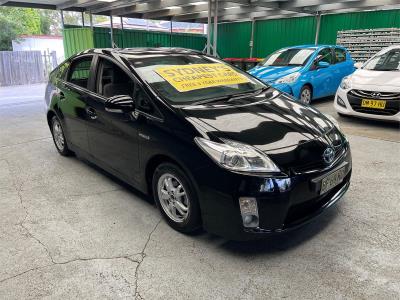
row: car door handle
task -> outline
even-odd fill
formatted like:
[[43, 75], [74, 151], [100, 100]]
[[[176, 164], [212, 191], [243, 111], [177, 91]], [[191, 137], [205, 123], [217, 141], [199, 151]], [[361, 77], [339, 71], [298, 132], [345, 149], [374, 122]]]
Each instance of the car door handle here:
[[87, 107], [89, 108], [86, 108], [86, 112], [89, 118], [93, 120], [97, 119], [97, 114], [95, 109], [91, 107]]

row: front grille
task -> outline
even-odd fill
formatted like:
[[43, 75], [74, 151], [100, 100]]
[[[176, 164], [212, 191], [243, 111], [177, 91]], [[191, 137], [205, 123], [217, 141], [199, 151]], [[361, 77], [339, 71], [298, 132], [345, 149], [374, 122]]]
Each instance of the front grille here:
[[[353, 110], [357, 112], [362, 113], [380, 115], [392, 116], [400, 112], [400, 93], [394, 92], [377, 92], [361, 90], [354, 90], [349, 91], [347, 95], [348, 96], [348, 100]], [[386, 104], [385, 109], [366, 108], [361, 106], [362, 99], [386, 100]]]
[[396, 92], [379, 92], [371, 91], [359, 90], [356, 89], [349, 91], [349, 95], [350, 94], [356, 97], [366, 99], [389, 100], [400, 100], [400, 93]]
[[345, 177], [341, 183], [325, 194], [301, 203], [297, 204], [291, 206], [288, 211], [284, 223], [284, 227], [290, 227], [297, 224], [302, 222], [310, 216], [316, 212], [327, 203], [328, 203], [337, 192], [346, 185], [350, 179], [351, 173], [350, 171]]
[[[311, 171], [323, 170], [329, 166], [324, 162], [323, 157], [323, 153], [327, 147], [332, 147], [335, 153], [334, 160], [330, 165], [334, 164], [346, 153], [347, 149], [344, 139], [335, 128], [329, 132], [323, 137], [327, 141], [327, 144], [323, 143], [319, 144], [319, 147], [308, 151], [313, 154], [308, 159], [299, 157], [299, 162], [301, 161], [302, 163], [292, 165], [292, 170], [296, 173], [313, 172]], [[299, 150], [302, 151], [301, 147]]]

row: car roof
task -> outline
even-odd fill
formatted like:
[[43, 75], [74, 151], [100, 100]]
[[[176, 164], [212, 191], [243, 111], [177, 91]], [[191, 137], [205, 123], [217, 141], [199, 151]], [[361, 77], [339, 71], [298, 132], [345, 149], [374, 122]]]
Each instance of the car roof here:
[[334, 47], [338, 48], [345, 49], [345, 48], [339, 45], [320, 44], [317, 45], [313, 44], [312, 44], [304, 44], [306, 45], [302, 45], [290, 46], [282, 49], [299, 49], [303, 48], [316, 49], [316, 50], [318, 49], [330, 47]]
[[85, 54], [101, 54], [111, 56], [118, 55], [120, 56], [132, 54], [134, 55], [147, 54], [188, 54], [186, 55], [195, 54], [202, 54], [202, 52], [197, 50], [183, 48], [173, 47], [160, 47], [154, 48], [146, 47], [148, 48], [143, 47], [139, 48], [94, 48], [83, 51], [77, 54], [77, 56]]
[[396, 49], [400, 49], [400, 44], [395, 44], [397, 45], [392, 45], [382, 49], [383, 50], [389, 50]]

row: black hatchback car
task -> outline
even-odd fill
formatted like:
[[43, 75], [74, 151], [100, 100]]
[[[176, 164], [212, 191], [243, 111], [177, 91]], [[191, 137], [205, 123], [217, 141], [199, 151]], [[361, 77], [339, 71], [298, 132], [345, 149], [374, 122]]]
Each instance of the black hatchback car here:
[[193, 50], [171, 48], [137, 49], [94, 49], [83, 52], [63, 62], [51, 75], [46, 91], [47, 119], [57, 149], [61, 155], [75, 154], [90, 161], [144, 193], [152, 195], [165, 220], [176, 230], [189, 233], [202, 227], [208, 231], [235, 240], [245, 240], [288, 231], [307, 223], [339, 200], [349, 188], [352, 165], [349, 144], [332, 117], [326, 116], [310, 106], [298, 103], [289, 96], [266, 85], [255, 78], [215, 58]]

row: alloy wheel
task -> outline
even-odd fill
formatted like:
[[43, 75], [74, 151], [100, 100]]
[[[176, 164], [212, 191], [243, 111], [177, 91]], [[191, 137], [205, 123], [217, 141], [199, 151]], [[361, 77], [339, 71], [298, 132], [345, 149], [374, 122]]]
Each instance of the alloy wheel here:
[[190, 204], [188, 196], [183, 185], [179, 179], [170, 173], [166, 173], [161, 176], [158, 181], [157, 185], [157, 189], [159, 201], [163, 210], [168, 217], [175, 222], [180, 223], [184, 222], [188, 217], [190, 208]]
[[301, 93], [300, 98], [301, 102], [306, 103], [304, 104], [309, 104], [311, 101], [311, 93], [310, 89], [306, 88], [304, 88]]
[[56, 118], [53, 122], [53, 131], [54, 141], [57, 147], [60, 151], [63, 151], [65, 146], [65, 141], [63, 131], [60, 123]]

